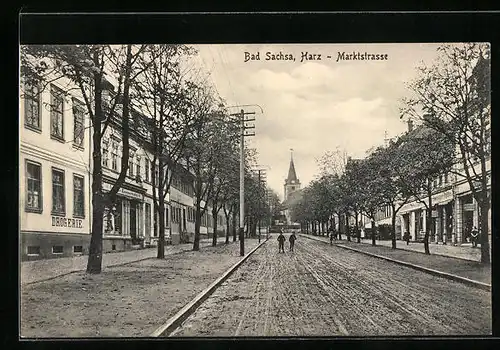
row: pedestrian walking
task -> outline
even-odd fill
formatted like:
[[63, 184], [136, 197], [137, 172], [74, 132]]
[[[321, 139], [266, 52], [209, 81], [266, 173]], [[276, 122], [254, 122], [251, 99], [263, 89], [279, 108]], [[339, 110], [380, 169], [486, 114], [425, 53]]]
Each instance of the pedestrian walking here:
[[405, 231], [403, 238], [407, 245], [409, 245], [410, 235], [408, 231]]
[[294, 245], [296, 238], [295, 233], [292, 232], [292, 233], [289, 238], [290, 247], [289, 249], [292, 253], [294, 250]]
[[470, 234], [471, 237], [472, 247], [477, 247], [477, 245], [478, 231], [476, 226], [474, 226]]
[[280, 231], [280, 233], [277, 239], [279, 244], [279, 252], [283, 252], [284, 254], [284, 244], [285, 238], [282, 231]]
[[333, 245], [333, 240], [336, 238], [335, 233], [333, 229], [334, 228], [331, 228], [330, 233], [330, 245]]

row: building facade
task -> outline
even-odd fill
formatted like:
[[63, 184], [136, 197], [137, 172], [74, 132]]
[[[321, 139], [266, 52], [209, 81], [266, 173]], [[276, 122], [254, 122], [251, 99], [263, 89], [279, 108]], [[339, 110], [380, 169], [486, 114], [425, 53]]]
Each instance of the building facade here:
[[[46, 87], [20, 84], [19, 127], [20, 140], [19, 151], [20, 256], [22, 260], [31, 260], [88, 254], [92, 221], [92, 137], [90, 120], [83, 99], [69, 81], [59, 78]], [[118, 191], [115, 203], [106, 207], [103, 216], [103, 252], [128, 250], [135, 246], [156, 245], [159, 237], [159, 222], [153, 199], [153, 190], [158, 184], [153, 182], [153, 172], [158, 180], [159, 168], [153, 169], [153, 155], [145, 117], [134, 111], [130, 119], [129, 155], [127, 177]], [[192, 175], [181, 163], [174, 175], [171, 169], [165, 169], [164, 176], [173, 176], [170, 189], [165, 198], [165, 236], [168, 243], [177, 244], [181, 242], [181, 232], [184, 236], [183, 242], [193, 242], [195, 214]], [[123, 140], [120, 128], [120, 115], [108, 125], [101, 141], [103, 192], [109, 191], [115, 183], [121, 170]], [[213, 232], [213, 220], [210, 206], [202, 217], [201, 235], [208, 238]], [[224, 215], [218, 214], [218, 235], [225, 234], [226, 222]]]
[[19, 205], [20, 211], [19, 220], [21, 249], [20, 255], [24, 260], [65, 256], [86, 253], [91, 223], [90, 160], [90, 144], [89, 121], [86, 115], [83, 100], [77, 96], [68, 95], [65, 91], [65, 85], [69, 82], [59, 81], [50, 84], [44, 88], [37, 84], [29, 86], [21, 81], [19, 131], [20, 136], [19, 161]]

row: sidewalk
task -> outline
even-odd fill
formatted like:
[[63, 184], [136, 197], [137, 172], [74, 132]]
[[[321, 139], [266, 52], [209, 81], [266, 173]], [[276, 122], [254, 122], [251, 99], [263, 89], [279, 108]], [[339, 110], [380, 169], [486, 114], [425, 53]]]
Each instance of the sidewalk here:
[[[480, 248], [473, 248], [470, 243], [459, 246], [454, 246], [450, 244], [442, 245], [444, 244], [437, 244], [433, 242], [429, 242], [429, 248], [431, 255], [439, 255], [461, 259], [469, 260], [479, 262], [481, 257], [481, 253]], [[395, 245], [398, 249], [414, 251], [423, 253], [425, 252], [423, 243], [411, 242], [407, 246], [405, 241], [397, 240]], [[392, 247], [392, 241], [388, 240], [376, 241], [376, 245]], [[371, 245], [371, 239], [361, 239], [362, 242]]]
[[[393, 250], [391, 247], [391, 242], [383, 241], [376, 241], [377, 246], [371, 246], [371, 240], [362, 240], [362, 243], [357, 243], [355, 239], [349, 243], [346, 239], [334, 241], [336, 246], [344, 246], [375, 254], [396, 260], [434, 270], [484, 283], [491, 284], [491, 266], [482, 266], [479, 262], [441, 255], [433, 254], [431, 248], [431, 255], [427, 255], [423, 253], [423, 244], [420, 244], [422, 253], [416, 249], [399, 249], [401, 245], [397, 245], [398, 249]], [[301, 235], [329, 243], [329, 238], [320, 236], [305, 235]], [[404, 243], [403, 247], [407, 247], [403, 241], [398, 243]], [[456, 248], [460, 249], [460, 247], [449, 247]], [[363, 241], [370, 242], [368, 244]]]
[[[146, 337], [150, 335], [184, 307], [229, 269], [242, 259], [238, 240], [227, 245], [221, 240], [217, 247], [206, 246], [198, 251], [189, 250], [178, 254], [167, 254], [164, 259], [148, 259], [134, 262], [124, 265], [105, 268], [101, 274], [91, 275], [81, 271], [38, 283], [22, 286], [21, 291], [20, 333], [22, 337], [35, 338], [60, 337]], [[258, 244], [258, 239], [245, 239], [245, 247], [247, 255]]]
[[[20, 275], [21, 285], [46, 280], [78, 271], [86, 270], [88, 259], [88, 255], [80, 255], [82, 256], [37, 260], [21, 262]], [[102, 266], [103, 270], [107, 267], [119, 265], [155, 257], [157, 253], [157, 247], [143, 249], [103, 254]], [[165, 246], [165, 256], [185, 251], [192, 250], [193, 243], [186, 243], [188, 244], [171, 245]], [[200, 247], [211, 246], [212, 238], [208, 239], [201, 239], [200, 243]], [[219, 244], [225, 240], [218, 239]]]

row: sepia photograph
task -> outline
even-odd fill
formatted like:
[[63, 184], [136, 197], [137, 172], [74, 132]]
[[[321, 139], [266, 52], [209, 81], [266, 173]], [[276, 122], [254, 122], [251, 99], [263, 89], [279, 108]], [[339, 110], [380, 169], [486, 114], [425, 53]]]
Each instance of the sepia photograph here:
[[491, 258], [492, 254], [491, 163], [491, 45], [486, 42], [442, 42], [436, 43], [222, 44], [25, 44], [19, 46], [19, 316], [20, 339], [66, 338], [267, 337], [492, 336]]

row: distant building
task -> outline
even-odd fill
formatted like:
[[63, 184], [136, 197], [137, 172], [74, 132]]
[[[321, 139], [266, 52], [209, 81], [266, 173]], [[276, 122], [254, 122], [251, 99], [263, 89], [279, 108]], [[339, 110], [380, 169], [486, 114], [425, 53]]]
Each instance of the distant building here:
[[286, 219], [286, 224], [292, 224], [291, 215], [290, 210], [293, 205], [301, 199], [302, 195], [301, 188], [301, 184], [297, 176], [293, 159], [293, 154], [292, 152], [289, 166], [288, 175], [285, 181], [284, 188], [284, 199], [282, 207], [284, 215]]

